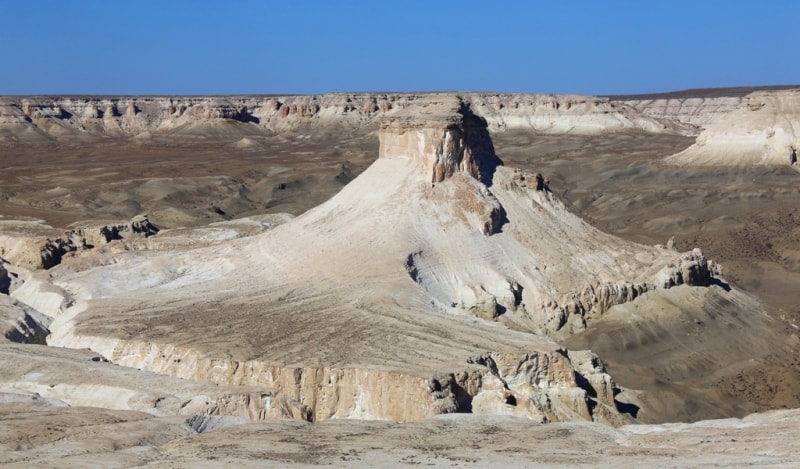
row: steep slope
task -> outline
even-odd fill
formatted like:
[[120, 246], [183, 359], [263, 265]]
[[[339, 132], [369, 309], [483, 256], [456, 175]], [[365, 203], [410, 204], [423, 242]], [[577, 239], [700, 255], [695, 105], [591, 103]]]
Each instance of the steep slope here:
[[682, 122], [703, 128], [721, 117], [737, 108], [744, 99], [738, 96], [721, 96], [719, 97], [669, 97], [649, 99], [624, 99], [620, 101], [649, 117]]
[[796, 151], [800, 144], [800, 89], [776, 91], [760, 91], [747, 95], [736, 109], [708, 123], [704, 131], [699, 135], [695, 144], [681, 152], [666, 158], [667, 163], [683, 165], [749, 166], [753, 165], [782, 166], [793, 164], [797, 161]]
[[614, 384], [593, 353], [567, 351], [538, 332], [562, 337], [583, 329], [615, 305], [635, 301], [640, 295], [682, 284], [709, 286], [715, 269], [698, 250], [682, 254], [669, 249], [637, 245], [605, 235], [571, 214], [549, 191], [545, 178], [503, 167], [494, 152], [485, 120], [473, 114], [463, 99], [434, 97], [382, 121], [380, 158], [331, 200], [264, 234], [208, 248], [160, 252], [138, 257], [121, 257], [96, 268], [58, 268], [27, 282], [12, 293], [19, 301], [35, 304], [43, 287], [62, 289], [63, 301], [40, 302], [42, 311], [55, 317], [48, 344], [96, 350], [113, 362], [186, 378], [231, 384], [254, 384], [275, 388], [310, 408], [315, 418], [384, 418], [406, 421], [454, 411], [511, 414], [539, 420], [593, 419], [620, 423], [614, 399]]

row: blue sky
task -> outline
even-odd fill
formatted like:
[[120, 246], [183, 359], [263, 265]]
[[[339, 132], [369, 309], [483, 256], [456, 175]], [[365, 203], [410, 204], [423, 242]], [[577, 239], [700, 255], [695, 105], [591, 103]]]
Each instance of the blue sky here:
[[654, 92], [706, 87], [800, 83], [800, 0], [556, 1], [330, 1], [234, 1], [0, 0], [0, 94], [309, 94], [337, 91], [433, 91], [438, 90], [613, 94]]

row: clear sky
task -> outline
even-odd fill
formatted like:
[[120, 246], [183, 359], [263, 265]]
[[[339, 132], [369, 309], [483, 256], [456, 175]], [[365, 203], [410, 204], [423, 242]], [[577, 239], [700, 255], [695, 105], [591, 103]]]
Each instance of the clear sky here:
[[418, 0], [328, 1], [82, 0], [0, 0], [0, 94], [311, 94], [335, 91], [490, 91], [601, 94], [644, 93], [706, 87], [800, 83], [800, 0], [602, 0], [482, 1]]

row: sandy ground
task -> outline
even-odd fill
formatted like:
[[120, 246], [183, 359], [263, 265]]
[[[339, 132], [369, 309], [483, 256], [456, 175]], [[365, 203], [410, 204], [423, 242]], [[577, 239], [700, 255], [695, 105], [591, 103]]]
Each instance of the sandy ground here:
[[366, 129], [345, 135], [322, 131], [312, 137], [307, 134], [282, 134], [271, 137], [262, 137], [246, 148], [240, 149], [234, 146], [236, 136], [207, 142], [175, 144], [155, 141], [135, 144], [122, 140], [88, 146], [65, 145], [28, 150], [17, 148], [0, 148], [3, 170], [0, 174], [0, 213], [7, 217], [31, 217], [43, 219], [54, 226], [65, 227], [71, 223], [89, 218], [127, 219], [139, 213], [148, 213], [152, 221], [161, 227], [197, 226], [256, 213], [291, 213], [297, 215], [329, 198], [368, 166], [377, 155], [378, 146], [377, 135]]

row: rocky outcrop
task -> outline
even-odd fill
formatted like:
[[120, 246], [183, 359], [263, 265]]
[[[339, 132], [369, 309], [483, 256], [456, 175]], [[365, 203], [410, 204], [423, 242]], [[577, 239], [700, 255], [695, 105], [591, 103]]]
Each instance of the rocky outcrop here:
[[92, 248], [115, 240], [154, 236], [160, 230], [148, 220], [147, 215], [138, 215], [128, 222], [115, 223], [111, 222], [82, 222], [75, 225], [72, 230], [66, 231], [55, 229], [38, 221], [0, 221], [0, 255], [10, 263], [28, 269], [49, 269], [61, 263], [63, 258], [78, 251]]
[[[596, 356], [587, 351], [571, 352], [561, 349], [549, 354], [532, 353], [518, 354], [488, 353], [470, 360], [487, 367], [492, 374], [482, 376], [481, 387], [471, 402], [473, 413], [490, 413], [523, 416], [536, 420], [536, 412], [543, 423], [550, 421], [596, 420], [606, 414], [618, 415], [613, 397], [615, 385]], [[604, 412], [594, 412], [598, 405], [604, 407]], [[574, 356], [578, 358], [579, 362], [572, 361]], [[487, 407], [492, 412], [482, 412]]]
[[159, 228], [152, 224], [145, 213], [135, 217], [128, 222], [110, 223], [98, 222], [100, 223], [83, 222], [73, 225], [74, 229], [83, 240], [86, 246], [96, 246], [104, 244], [114, 240], [153, 236], [159, 232]]
[[[461, 370], [425, 374], [355, 367], [282, 367], [259, 361], [243, 361], [203, 357], [189, 348], [153, 343], [127, 342], [85, 337], [66, 343], [70, 348], [89, 348], [99, 351], [113, 363], [196, 381], [239, 386], [264, 386], [278, 390], [293, 402], [302, 403], [313, 420], [350, 418], [407, 421], [416, 421], [441, 414], [465, 412], [469, 413], [512, 415], [542, 422], [580, 420], [593, 420], [595, 408], [599, 405], [606, 407], [598, 416], [605, 423], [608, 414], [617, 414], [613, 396], [613, 382], [597, 358], [589, 352], [570, 352], [579, 358], [580, 370], [573, 364], [571, 355], [564, 349], [519, 354], [505, 353], [489, 353], [468, 359]], [[589, 367], [584, 364], [588, 361], [594, 365]]]
[[707, 260], [698, 247], [689, 252], [683, 253], [675, 263], [671, 263], [658, 274], [656, 280], [658, 286], [662, 288], [668, 288], [679, 285], [702, 286], [708, 286], [712, 283], [713, 277], [722, 275], [722, 267], [712, 261]]
[[12, 264], [28, 269], [46, 269], [59, 264], [64, 256], [83, 247], [81, 238], [73, 231], [64, 232], [38, 222], [2, 221], [0, 225], [0, 256]]
[[18, 392], [33, 393], [46, 399], [56, 399], [73, 406], [87, 406], [139, 411], [158, 416], [179, 415], [207, 415], [230, 416], [254, 421], [279, 418], [310, 420], [310, 414], [307, 408], [278, 391], [262, 386], [226, 386], [182, 380], [114, 365], [92, 352], [10, 344], [1, 344], [0, 349], [0, 388], [13, 389]]
[[735, 109], [706, 125], [705, 129], [698, 137], [696, 143], [680, 153], [667, 157], [665, 161], [672, 164], [683, 165], [757, 166], [787, 166], [792, 164], [791, 156], [794, 148], [800, 147], [800, 90], [785, 90], [781, 91], [760, 91], [747, 95]]
[[397, 109], [384, 120], [380, 130], [381, 150], [376, 162], [329, 201], [263, 234], [193, 249], [150, 252], [145, 256], [73, 269], [66, 265], [34, 276], [13, 293], [16, 299], [55, 317], [48, 340], [51, 345], [91, 349], [118, 364], [187, 379], [229, 385], [270, 387], [307, 407], [315, 419], [350, 418], [414, 421], [445, 413], [466, 412], [514, 415], [540, 421], [584, 419], [622, 422], [613, 399], [613, 382], [598, 359], [585, 352], [572, 355], [541, 334], [568, 335], [585, 329], [589, 321], [615, 305], [639, 299], [663, 268], [673, 262], [684, 282], [701, 281], [700, 267], [674, 261], [680, 255], [671, 250], [633, 244], [598, 231], [567, 210], [540, 177], [502, 166], [492, 147], [487, 121], [475, 115], [467, 99], [433, 95], [412, 111]]
[[442, 101], [434, 102], [427, 106], [419, 106], [405, 111], [401, 111], [383, 119], [379, 135], [380, 141], [380, 158], [406, 157], [418, 162], [423, 166], [424, 177], [433, 184], [441, 182], [459, 172], [464, 173], [490, 186], [495, 168], [502, 163], [495, 154], [485, 119], [475, 115], [463, 100], [446, 98]]
[[697, 126], [697, 132], [738, 107], [744, 99], [740, 96], [704, 97], [684, 97], [625, 100], [619, 101], [635, 109], [644, 115], [655, 118], [681, 122]]

